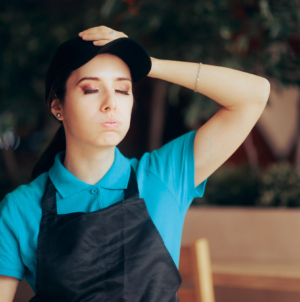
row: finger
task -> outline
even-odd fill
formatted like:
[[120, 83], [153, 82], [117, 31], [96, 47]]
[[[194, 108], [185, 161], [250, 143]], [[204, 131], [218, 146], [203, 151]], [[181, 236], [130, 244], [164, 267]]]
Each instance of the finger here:
[[123, 37], [129, 37], [124, 34], [119, 32], [114, 32], [114, 34], [112, 34], [109, 32], [103, 32], [101, 33], [85, 34], [81, 36], [81, 38], [88, 41], [95, 40], [99, 40], [103, 39], [108, 40], [112, 40], [117, 39]]
[[86, 33], [82, 35], [81, 36], [82, 39], [87, 41], [96, 40], [101, 40], [99, 39], [104, 38], [103, 34], [97, 33], [99, 34], [86, 34]]
[[93, 44], [97, 46], [102, 46], [110, 42], [111, 41], [113, 40], [102, 40], [104, 39], [100, 40], [93, 41]]
[[88, 29], [81, 32], [79, 33], [82, 34], [89, 34], [98, 33], [110, 31], [114, 30], [110, 28], [105, 26], [96, 26], [98, 27], [93, 27]]
[[108, 33], [104, 34], [103, 33], [101, 34], [85, 34], [81, 37], [83, 40], [90, 41], [105, 39], [106, 40], [112, 40], [116, 38], [120, 38], [118, 36], [109, 34]]
[[[128, 39], [128, 36], [122, 32], [117, 31], [105, 26], [99, 26], [101, 27], [97, 27], [89, 29], [79, 33], [78, 35], [84, 39], [88, 38], [88, 40], [96, 40], [101, 38], [102, 37], [106, 39], [110, 35], [114, 38], [127, 37]], [[113, 31], [113, 35], [112, 33]]]

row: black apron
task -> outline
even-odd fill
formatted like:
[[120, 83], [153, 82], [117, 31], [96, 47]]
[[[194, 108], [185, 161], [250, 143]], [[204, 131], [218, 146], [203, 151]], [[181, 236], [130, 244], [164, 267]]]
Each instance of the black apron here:
[[124, 193], [124, 200], [117, 202], [106, 208], [87, 213], [79, 212], [64, 214], [57, 214], [56, 189], [48, 176], [45, 192], [42, 199], [42, 214], [37, 249], [36, 295], [28, 302], [175, 302], [179, 301], [177, 293], [182, 281], [180, 274], [174, 262], [148, 212], [144, 199], [140, 198], [135, 173], [132, 167], [128, 186]]

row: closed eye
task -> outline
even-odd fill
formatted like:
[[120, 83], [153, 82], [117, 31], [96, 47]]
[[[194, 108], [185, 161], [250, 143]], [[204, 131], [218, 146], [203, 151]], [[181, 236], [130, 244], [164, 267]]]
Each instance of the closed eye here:
[[116, 90], [117, 91], [124, 94], [128, 95], [130, 94], [126, 91]]
[[[84, 94], [88, 94], [93, 93], [99, 91], [98, 89], [94, 90], [86, 90], [85, 89]], [[126, 91], [118, 90], [115, 90], [123, 94], [129, 95], [130, 94]]]
[[98, 91], [98, 89], [94, 90], [85, 90], [84, 93], [85, 94], [93, 93]]

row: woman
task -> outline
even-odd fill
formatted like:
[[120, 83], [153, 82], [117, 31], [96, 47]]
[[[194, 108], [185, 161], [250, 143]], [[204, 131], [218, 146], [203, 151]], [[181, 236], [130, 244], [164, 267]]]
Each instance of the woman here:
[[[45, 98], [54, 117], [62, 124], [55, 137], [35, 167], [32, 181], [7, 194], [1, 204], [0, 237], [0, 284], [1, 302], [12, 301], [19, 281], [25, 277], [36, 294], [30, 301], [177, 301], [177, 291], [182, 281], [178, 269], [181, 234], [185, 215], [194, 197], [203, 197], [206, 180], [243, 142], [264, 110], [270, 91], [270, 84], [265, 78], [227, 68], [195, 63], [164, 60], [149, 57], [143, 47], [123, 33], [104, 26], [100, 26], [83, 31], [75, 38], [61, 45], [54, 57], [47, 73]], [[190, 132], [174, 140], [157, 150], [143, 155], [140, 161], [125, 158], [116, 147], [128, 132], [134, 102], [132, 91], [134, 84], [146, 76], [162, 79], [188, 88], [206, 95], [223, 106], [212, 118], [197, 131]]]

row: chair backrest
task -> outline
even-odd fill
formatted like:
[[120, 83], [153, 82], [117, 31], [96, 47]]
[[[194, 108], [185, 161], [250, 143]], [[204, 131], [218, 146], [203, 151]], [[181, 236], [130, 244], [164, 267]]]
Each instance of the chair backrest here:
[[210, 255], [208, 239], [204, 238], [200, 238], [192, 242], [191, 247], [191, 259], [193, 263], [192, 267], [193, 267], [194, 272], [195, 288], [196, 294], [198, 301], [205, 302], [215, 302], [213, 284]]
[[214, 293], [212, 274], [211, 267], [211, 263], [208, 240], [205, 238], [200, 238], [187, 245], [182, 245], [181, 249], [179, 269], [183, 282], [178, 292], [179, 297], [180, 301], [185, 302], [191, 301], [196, 302], [215, 302]]

